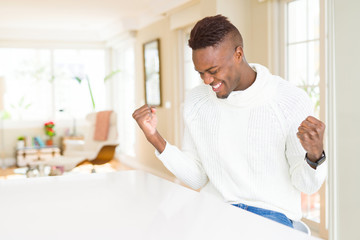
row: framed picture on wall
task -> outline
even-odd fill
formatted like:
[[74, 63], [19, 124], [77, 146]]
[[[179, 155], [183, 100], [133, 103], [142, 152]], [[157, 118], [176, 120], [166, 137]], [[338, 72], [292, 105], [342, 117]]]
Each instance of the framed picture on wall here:
[[145, 94], [145, 102], [151, 106], [161, 106], [162, 102], [161, 95], [161, 79], [160, 68], [161, 64], [160, 59], [160, 39], [156, 39], [151, 41], [144, 44], [143, 47], [143, 56], [144, 72]]

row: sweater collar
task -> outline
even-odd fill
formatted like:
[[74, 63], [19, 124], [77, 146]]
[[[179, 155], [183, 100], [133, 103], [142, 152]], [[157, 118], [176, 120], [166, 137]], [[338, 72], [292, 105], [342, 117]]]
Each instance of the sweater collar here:
[[232, 105], [237, 106], [246, 106], [255, 102], [257, 102], [263, 98], [264, 96], [262, 89], [263, 89], [267, 81], [266, 81], [271, 75], [268, 69], [265, 67], [259, 64], [248, 64], [258, 73], [254, 82], [251, 86], [244, 90], [231, 92], [229, 96], [225, 99], [217, 99], [221, 102]]

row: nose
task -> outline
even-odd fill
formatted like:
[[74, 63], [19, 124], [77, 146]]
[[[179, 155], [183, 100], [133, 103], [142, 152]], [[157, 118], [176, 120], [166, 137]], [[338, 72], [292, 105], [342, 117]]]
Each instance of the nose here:
[[211, 84], [214, 80], [214, 77], [210, 74], [206, 72], [205, 72], [202, 77], [203, 80], [206, 85], [207, 85]]

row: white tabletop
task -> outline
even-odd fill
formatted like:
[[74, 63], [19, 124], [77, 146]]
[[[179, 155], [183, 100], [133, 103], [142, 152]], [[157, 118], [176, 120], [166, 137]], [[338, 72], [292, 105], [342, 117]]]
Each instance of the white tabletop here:
[[11, 239], [78, 239], [127, 239], [143, 240], [148, 239], [160, 240], [217, 239], [293, 239], [316, 239], [298, 231], [222, 202], [206, 194], [202, 194], [141, 171], [124, 171], [115, 173], [36, 178], [28, 179], [0, 180], [0, 239], [4, 240]]

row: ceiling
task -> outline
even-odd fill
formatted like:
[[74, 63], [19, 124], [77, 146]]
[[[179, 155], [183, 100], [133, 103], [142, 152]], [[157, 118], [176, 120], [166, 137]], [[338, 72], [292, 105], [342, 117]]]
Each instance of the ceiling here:
[[0, 40], [42, 40], [85, 41], [104, 41], [122, 32], [139, 29], [163, 17], [165, 13], [192, 0], [0, 0]]

